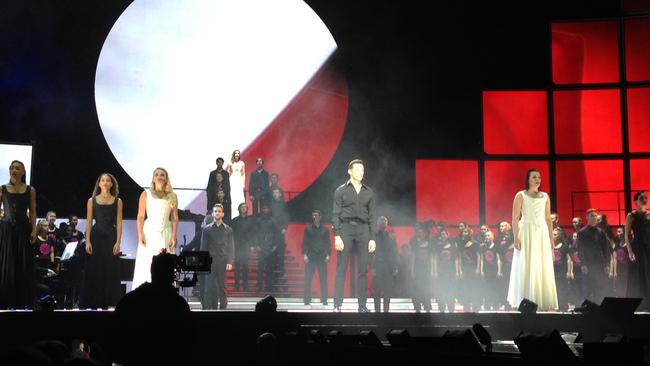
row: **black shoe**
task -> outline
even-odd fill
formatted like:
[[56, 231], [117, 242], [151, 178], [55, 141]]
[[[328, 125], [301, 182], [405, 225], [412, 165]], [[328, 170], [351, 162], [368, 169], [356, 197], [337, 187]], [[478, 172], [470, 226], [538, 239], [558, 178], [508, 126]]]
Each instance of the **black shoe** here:
[[303, 303], [305, 304], [303, 305], [310, 305], [310, 301], [305, 300]]
[[361, 306], [358, 308], [358, 312], [361, 313], [370, 313], [370, 311], [367, 307], [363, 306]]
[[322, 305], [327, 306], [328, 304], [327, 300], [323, 300], [325, 301], [322, 301]]
[[341, 311], [341, 306], [339, 305], [335, 305], [333, 309], [333, 312], [338, 313], [342, 312]]

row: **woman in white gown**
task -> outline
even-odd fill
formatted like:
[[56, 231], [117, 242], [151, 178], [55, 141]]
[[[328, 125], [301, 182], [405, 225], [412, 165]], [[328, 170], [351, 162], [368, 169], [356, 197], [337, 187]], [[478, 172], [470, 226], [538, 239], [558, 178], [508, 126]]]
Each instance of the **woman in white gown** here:
[[176, 239], [178, 226], [177, 198], [170, 183], [167, 171], [163, 168], [155, 168], [150, 189], [143, 191], [140, 197], [137, 218], [138, 245], [132, 286], [133, 290], [143, 283], [151, 281], [150, 268], [153, 256], [159, 254], [163, 248], [169, 253], [175, 254]]
[[245, 197], [244, 193], [245, 185], [245, 165], [241, 158], [240, 150], [234, 150], [231, 157], [231, 161], [227, 164], [226, 169], [229, 173], [231, 200], [231, 212], [233, 213], [238, 212], [238, 208], [241, 203], [245, 203]]
[[548, 194], [539, 191], [541, 176], [539, 171], [532, 169], [526, 173], [526, 190], [517, 193], [514, 200], [512, 220], [513, 220], [514, 251], [507, 299], [510, 305], [516, 308], [524, 298], [536, 303], [540, 310], [550, 310], [559, 308], [555, 280], [553, 262], [552, 224], [550, 214], [550, 202]]

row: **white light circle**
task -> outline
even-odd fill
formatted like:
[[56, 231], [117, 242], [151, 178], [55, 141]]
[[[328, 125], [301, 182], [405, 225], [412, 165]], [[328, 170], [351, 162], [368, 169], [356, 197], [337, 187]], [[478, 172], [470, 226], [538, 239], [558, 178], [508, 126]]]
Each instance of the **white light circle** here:
[[246, 149], [289, 103], [335, 50], [336, 44], [328, 29], [308, 5], [299, 0], [240, 0], [236, 1], [206, 0], [179, 1], [137, 0], [130, 5], [113, 26], [103, 46], [96, 71], [95, 96], [98, 116], [103, 134], [112, 152], [125, 171], [141, 186], [149, 186], [154, 167], [166, 167], [174, 187], [204, 188], [217, 156], [223, 156], [227, 160], [234, 149]]

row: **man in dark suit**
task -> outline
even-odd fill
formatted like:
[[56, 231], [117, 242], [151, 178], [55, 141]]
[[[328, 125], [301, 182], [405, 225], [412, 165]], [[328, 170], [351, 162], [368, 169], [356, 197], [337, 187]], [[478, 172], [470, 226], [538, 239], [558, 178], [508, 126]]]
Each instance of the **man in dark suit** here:
[[227, 309], [227, 298], [225, 286], [226, 272], [232, 270], [232, 266], [234, 258], [234, 246], [233, 231], [228, 225], [223, 222], [224, 212], [223, 206], [219, 204], [215, 204], [212, 210], [213, 221], [202, 229], [201, 244], [201, 250], [205, 251], [209, 251], [212, 258], [211, 272], [206, 279], [202, 304], [204, 309], [216, 309], [217, 305], [220, 310]]
[[247, 215], [247, 203], [241, 203], [238, 207], [239, 215], [232, 220], [232, 227], [234, 235], [235, 245], [235, 264], [234, 268], [235, 274], [235, 291], [240, 291], [240, 286], [245, 292], [249, 291], [248, 285], [249, 271], [248, 263], [251, 249], [251, 244], [253, 224], [253, 217]]
[[250, 175], [249, 193], [252, 206], [252, 214], [255, 215], [260, 213], [263, 204], [267, 202], [269, 194], [269, 176], [267, 171], [263, 167], [263, 159], [259, 157], [256, 160], [257, 168]]
[[302, 252], [305, 265], [304, 305], [309, 305], [311, 300], [311, 287], [314, 271], [318, 269], [321, 293], [321, 301], [323, 305], [327, 305], [327, 299], [328, 295], [327, 286], [327, 265], [330, 259], [331, 249], [330, 232], [325, 226], [321, 225], [321, 212], [315, 209], [312, 213], [312, 220], [313, 224], [305, 227], [302, 246]]
[[605, 233], [598, 226], [598, 213], [596, 209], [591, 208], [586, 212], [587, 226], [578, 231], [576, 240], [577, 246], [581, 259], [581, 266], [583, 289], [584, 296], [588, 299], [596, 303], [601, 303], [604, 293], [603, 291], [607, 285], [607, 267], [609, 260], [608, 242]]
[[[227, 170], [223, 169], [224, 159], [220, 157], [216, 158], [217, 169], [210, 172], [208, 181], [206, 189], [207, 199], [207, 212], [211, 212], [213, 206], [217, 201], [217, 193], [219, 188], [223, 190], [227, 197], [231, 196], [230, 195], [230, 187], [229, 174]], [[220, 173], [223, 178], [220, 183], [217, 182], [217, 174]], [[219, 184], [221, 187], [218, 187]]]

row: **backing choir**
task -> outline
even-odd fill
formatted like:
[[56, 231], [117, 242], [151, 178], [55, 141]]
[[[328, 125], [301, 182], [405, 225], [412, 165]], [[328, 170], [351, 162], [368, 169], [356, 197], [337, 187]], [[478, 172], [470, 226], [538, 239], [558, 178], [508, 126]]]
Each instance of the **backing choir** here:
[[[635, 209], [627, 215], [624, 227], [610, 228], [606, 216], [595, 209], [588, 209], [583, 217], [573, 217], [570, 229], [561, 227], [558, 216], [550, 212], [550, 197], [540, 190], [541, 178], [539, 171], [532, 169], [526, 173], [524, 190], [516, 193], [513, 202], [512, 220], [499, 223], [494, 231], [484, 223], [476, 232], [463, 221], [453, 226], [434, 220], [417, 223], [411, 241], [398, 246], [388, 217], [377, 215], [377, 196], [363, 180], [365, 166], [362, 160], [352, 160], [347, 167], [349, 180], [335, 190], [331, 232], [322, 222], [322, 212], [315, 208], [311, 213], [311, 223], [304, 228], [300, 257], [305, 267], [303, 303], [310, 305], [315, 291], [323, 305], [328, 305], [328, 262], [336, 260], [333, 306], [335, 312], [341, 311], [350, 258], [354, 260], [356, 291], [359, 312], [370, 312], [366, 305], [369, 294], [373, 299], [375, 312], [389, 312], [391, 297], [411, 298], [415, 311], [431, 311], [435, 302], [439, 311], [510, 310], [526, 299], [536, 302], [542, 310], [565, 310], [585, 299], [598, 303], [607, 296], [644, 298], [640, 308], [647, 311], [650, 288], [650, 215], [647, 211], [647, 194], [643, 190], [634, 194]], [[36, 189], [26, 184], [24, 164], [14, 160], [9, 167], [10, 180], [0, 191], [2, 206], [0, 225], [0, 309], [32, 309], [36, 298], [55, 291], [59, 307], [107, 308], [116, 306], [123, 294], [120, 282], [120, 265], [123, 205], [116, 178], [107, 172], [99, 176], [88, 200], [85, 233], [77, 230], [78, 218], [72, 215], [67, 225], [55, 226], [56, 213], [51, 211], [39, 222], [36, 218]], [[245, 194], [246, 170], [239, 151], [235, 149], [227, 165], [221, 157], [216, 160], [217, 168], [209, 174], [207, 189], [207, 215], [197, 236], [200, 250], [209, 252], [212, 258], [211, 272], [200, 279], [203, 309], [226, 309], [228, 305], [226, 285], [227, 271], [234, 271], [234, 291], [273, 292], [284, 271], [287, 229], [289, 217], [283, 191], [278, 184], [278, 175], [266, 172], [262, 158], [257, 158], [255, 168], [249, 175], [249, 207]], [[178, 202], [165, 168], [155, 168], [149, 189], [142, 192], [138, 204], [137, 227], [138, 244], [132, 288], [151, 281], [150, 269], [153, 257], [162, 252], [175, 253], [178, 228]], [[249, 279], [251, 253], [256, 259], [257, 280], [253, 291]], [[311, 289], [315, 271], [319, 278], [319, 292]]]

